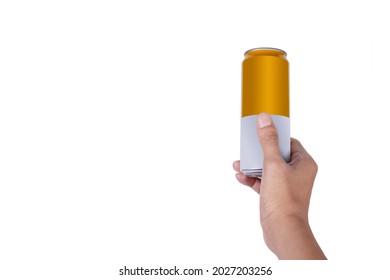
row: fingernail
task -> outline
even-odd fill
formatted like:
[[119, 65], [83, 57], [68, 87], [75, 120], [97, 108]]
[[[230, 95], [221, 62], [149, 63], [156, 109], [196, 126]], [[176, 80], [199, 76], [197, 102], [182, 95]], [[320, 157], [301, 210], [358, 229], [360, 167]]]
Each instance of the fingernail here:
[[272, 124], [272, 120], [270, 115], [266, 113], [261, 113], [260, 115], [259, 113], [258, 120], [258, 126], [261, 128], [268, 126]]

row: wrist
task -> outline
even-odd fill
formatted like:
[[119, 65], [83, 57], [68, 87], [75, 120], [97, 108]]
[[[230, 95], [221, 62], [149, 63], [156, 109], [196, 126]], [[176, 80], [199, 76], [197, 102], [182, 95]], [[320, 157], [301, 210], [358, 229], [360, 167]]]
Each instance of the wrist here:
[[283, 247], [283, 244], [287, 242], [293, 238], [298, 232], [307, 231], [311, 229], [306, 219], [298, 215], [281, 215], [277, 216], [273, 215], [265, 218], [261, 220], [261, 224], [263, 232], [265, 242], [270, 249], [277, 255], [280, 247]]
[[273, 217], [262, 221], [262, 224], [264, 239], [267, 245], [275, 254], [280, 259], [325, 259], [325, 255], [324, 255], [316, 241], [309, 225], [307, 217], [296, 215], [285, 215], [287, 216]]

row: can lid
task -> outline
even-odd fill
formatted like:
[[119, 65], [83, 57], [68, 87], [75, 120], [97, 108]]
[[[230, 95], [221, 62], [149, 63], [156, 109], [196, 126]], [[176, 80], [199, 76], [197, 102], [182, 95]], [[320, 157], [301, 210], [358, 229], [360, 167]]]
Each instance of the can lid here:
[[245, 57], [249, 52], [260, 51], [260, 52], [267, 51], [271, 51], [271, 53], [274, 52], [275, 54], [280, 53], [282, 53], [283, 56], [286, 56], [287, 54], [286, 52], [282, 50], [277, 48], [267, 47], [261, 47], [257, 48], [253, 48], [248, 50], [244, 53]]

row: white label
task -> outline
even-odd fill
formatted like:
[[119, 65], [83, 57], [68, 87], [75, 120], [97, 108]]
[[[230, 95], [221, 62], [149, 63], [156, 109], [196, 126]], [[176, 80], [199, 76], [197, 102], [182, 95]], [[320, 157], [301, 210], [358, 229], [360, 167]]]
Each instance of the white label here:
[[[256, 123], [258, 115], [252, 115], [241, 118], [241, 131], [240, 164], [241, 170], [263, 169], [263, 154], [261, 146], [258, 139], [257, 131], [257, 127]], [[290, 120], [288, 117], [277, 115], [271, 115], [274, 123], [277, 129], [279, 137], [279, 148], [283, 157], [287, 163], [289, 162], [291, 153], [290, 148]]]

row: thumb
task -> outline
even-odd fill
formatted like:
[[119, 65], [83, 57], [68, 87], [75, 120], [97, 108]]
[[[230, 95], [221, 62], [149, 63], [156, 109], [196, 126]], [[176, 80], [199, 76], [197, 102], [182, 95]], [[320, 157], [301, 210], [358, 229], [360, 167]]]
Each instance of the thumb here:
[[281, 160], [283, 159], [279, 149], [279, 142], [278, 133], [274, 123], [270, 115], [266, 113], [262, 113], [258, 115], [257, 124], [257, 130], [259, 141], [263, 150], [264, 160], [267, 161], [271, 159], [274, 160]]

